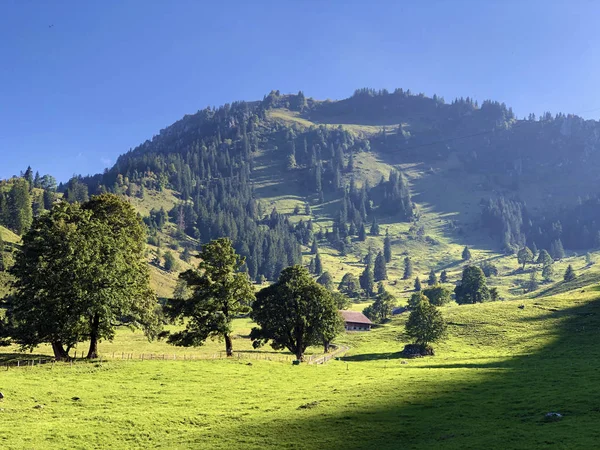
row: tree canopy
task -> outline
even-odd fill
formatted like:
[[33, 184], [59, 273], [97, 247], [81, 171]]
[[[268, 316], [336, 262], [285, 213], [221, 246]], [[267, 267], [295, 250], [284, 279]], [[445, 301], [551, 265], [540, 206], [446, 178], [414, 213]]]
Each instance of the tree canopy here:
[[322, 286], [315, 282], [305, 268], [297, 265], [283, 270], [277, 282], [261, 290], [256, 296], [256, 300], [253, 304], [251, 316], [258, 326], [252, 329], [251, 336], [255, 349], [269, 342], [274, 349], [287, 349], [295, 355], [298, 360], [302, 361], [307, 348], [312, 345], [328, 343], [343, 329], [343, 322], [330, 292]]
[[474, 266], [468, 266], [463, 271], [461, 282], [455, 287], [456, 302], [459, 304], [469, 304], [483, 302], [489, 300], [489, 291], [487, 287], [485, 276], [481, 268]]

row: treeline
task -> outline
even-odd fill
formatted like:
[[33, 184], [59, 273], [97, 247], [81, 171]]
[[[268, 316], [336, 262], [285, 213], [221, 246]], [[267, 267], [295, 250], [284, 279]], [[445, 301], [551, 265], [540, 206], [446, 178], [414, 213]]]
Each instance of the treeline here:
[[481, 215], [482, 225], [489, 230], [491, 235], [501, 240], [504, 251], [512, 253], [525, 246], [535, 249], [549, 249], [557, 248], [556, 255], [561, 254], [560, 249], [583, 250], [600, 247], [600, 197], [595, 196], [584, 200], [578, 200], [577, 204], [565, 207], [550, 216], [532, 217], [527, 210], [526, 205], [520, 200], [501, 197], [494, 199], [490, 199], [481, 203], [482, 209]]

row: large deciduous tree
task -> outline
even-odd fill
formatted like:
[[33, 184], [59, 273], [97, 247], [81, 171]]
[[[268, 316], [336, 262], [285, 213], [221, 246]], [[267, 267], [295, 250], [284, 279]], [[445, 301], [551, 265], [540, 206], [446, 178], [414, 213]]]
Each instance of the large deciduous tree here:
[[418, 302], [410, 314], [406, 324], [406, 332], [408, 336], [412, 338], [415, 344], [424, 347], [432, 343], [440, 341], [444, 337], [447, 326], [441, 314], [434, 305], [430, 304], [431, 303], [425, 298]]
[[485, 276], [481, 268], [474, 266], [468, 266], [463, 271], [462, 280], [454, 289], [457, 304], [470, 304], [488, 301], [490, 296], [487, 286]]
[[220, 238], [203, 245], [199, 256], [201, 260], [197, 270], [189, 270], [181, 274], [180, 278], [184, 280], [191, 291], [189, 298], [173, 299], [166, 311], [172, 319], [189, 319], [184, 330], [171, 334], [168, 339], [169, 343], [180, 346], [202, 346], [209, 337], [221, 337], [225, 340], [226, 356], [233, 356], [232, 327], [232, 320], [239, 315], [249, 313], [251, 304], [255, 297], [253, 288], [247, 273], [241, 271], [245, 259], [236, 253], [229, 238]]
[[261, 290], [256, 296], [256, 300], [253, 304], [251, 316], [258, 326], [252, 329], [251, 336], [255, 348], [259, 347], [270, 341], [274, 349], [287, 349], [295, 355], [298, 360], [302, 361], [307, 348], [312, 345], [323, 344], [327, 348], [329, 343], [343, 328], [343, 322], [330, 292], [322, 286], [315, 282], [305, 268], [297, 265], [283, 270], [277, 282], [272, 285]]
[[82, 205], [61, 203], [55, 204], [50, 212], [37, 218], [23, 240], [22, 250], [18, 253], [12, 271], [16, 278], [15, 291], [9, 302], [7, 314], [13, 339], [24, 348], [32, 349], [42, 343], [51, 343], [56, 359], [68, 358], [69, 350], [79, 342], [90, 340], [88, 358], [98, 357], [97, 343], [100, 339], [113, 339], [115, 327], [119, 324], [142, 328], [149, 338], [155, 337], [160, 327], [156, 297], [149, 286], [149, 272], [144, 256], [146, 235], [144, 227], [131, 206], [114, 195], [101, 195]]

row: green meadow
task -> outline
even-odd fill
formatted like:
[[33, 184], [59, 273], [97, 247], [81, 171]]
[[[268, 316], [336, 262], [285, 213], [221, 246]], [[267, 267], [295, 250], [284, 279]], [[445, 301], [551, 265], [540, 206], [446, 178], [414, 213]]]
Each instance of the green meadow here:
[[[600, 361], [600, 291], [589, 287], [546, 297], [440, 308], [449, 323], [449, 340], [436, 346], [435, 357], [406, 360], [398, 354], [407, 341], [403, 333], [406, 316], [402, 315], [368, 333], [345, 334], [337, 340], [352, 347], [342, 358], [323, 365], [294, 366], [287, 362], [252, 359], [247, 333], [251, 323], [239, 319], [235, 344], [242, 357], [226, 359], [126, 360], [108, 358], [101, 361], [4, 369], [0, 373], [0, 389], [5, 397], [1, 405], [0, 447], [9, 449], [34, 448], [291, 448], [337, 449], [354, 448], [523, 448], [595, 448], [600, 437]], [[184, 350], [157, 343], [148, 343], [138, 334], [122, 329], [113, 343], [103, 343], [102, 354], [124, 351], [182, 354]], [[218, 352], [223, 344], [214, 342], [194, 350], [199, 356]], [[546, 420], [545, 413], [558, 412], [564, 416], [559, 420]], [[15, 358], [10, 351], [2, 356]], [[264, 356], [273, 353], [266, 347]]]

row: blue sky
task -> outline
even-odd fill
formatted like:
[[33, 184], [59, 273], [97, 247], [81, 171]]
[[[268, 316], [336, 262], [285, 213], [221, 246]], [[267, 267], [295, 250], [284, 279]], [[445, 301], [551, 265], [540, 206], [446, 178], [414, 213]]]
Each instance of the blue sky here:
[[347, 97], [358, 87], [396, 88], [441, 95], [448, 101], [457, 96], [470, 96], [480, 101], [489, 98], [506, 102], [521, 117], [530, 112], [574, 112], [588, 118], [600, 118], [600, 54], [597, 20], [600, 15], [600, 2], [482, 1], [401, 2], [397, 1], [208, 1], [110, 0], [99, 2], [3, 0], [0, 9], [0, 179], [18, 173], [29, 165], [64, 182], [74, 173], [96, 173], [113, 164], [118, 155], [139, 144], [184, 115], [208, 106], [239, 100], [260, 99], [273, 88], [286, 92], [304, 91], [309, 97], [337, 99]]

